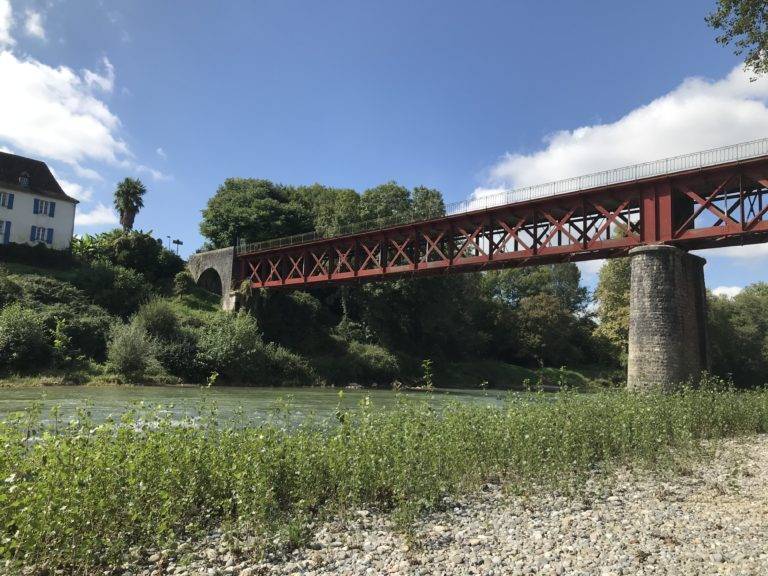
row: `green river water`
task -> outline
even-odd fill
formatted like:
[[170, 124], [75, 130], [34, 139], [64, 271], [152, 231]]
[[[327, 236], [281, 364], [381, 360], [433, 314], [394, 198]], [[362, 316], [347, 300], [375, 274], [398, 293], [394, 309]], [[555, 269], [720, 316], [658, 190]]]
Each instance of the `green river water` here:
[[[341, 399], [338, 388], [290, 388], [220, 387], [205, 389], [198, 387], [137, 387], [119, 386], [101, 387], [54, 386], [40, 387], [0, 388], [0, 422], [36, 403], [40, 404], [43, 416], [47, 421], [51, 408], [60, 406], [60, 418], [65, 422], [76, 415], [78, 407], [88, 406], [93, 419], [98, 422], [111, 416], [116, 417], [133, 407], [151, 408], [161, 406], [175, 417], [195, 416], [202, 405], [215, 403], [219, 419], [228, 420], [240, 409], [246, 418], [255, 422], [263, 421], [271, 417], [278, 406], [288, 405], [291, 419], [295, 421], [310, 417], [325, 418], [333, 415], [341, 402], [344, 407], [353, 408], [368, 396], [375, 407], [384, 409], [397, 401], [397, 395], [391, 390], [344, 390]], [[451, 401], [491, 404], [500, 404], [508, 392], [452, 389], [429, 392], [413, 391], [402, 393], [407, 399], [423, 399], [437, 407]]]

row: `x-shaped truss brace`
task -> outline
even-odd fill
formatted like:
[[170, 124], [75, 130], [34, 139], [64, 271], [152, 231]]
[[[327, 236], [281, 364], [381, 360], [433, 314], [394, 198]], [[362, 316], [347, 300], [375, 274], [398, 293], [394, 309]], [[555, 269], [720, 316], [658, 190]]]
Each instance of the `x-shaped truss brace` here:
[[413, 238], [407, 237], [401, 243], [397, 243], [399, 242], [393, 238], [390, 239], [391, 244], [395, 247], [395, 254], [389, 259], [388, 266], [390, 267], [394, 267], [399, 257], [402, 256], [406, 260], [408, 264], [413, 264], [412, 260], [405, 251], [406, 247], [407, 247]]
[[739, 224], [739, 222], [729, 214], [724, 212], [713, 203], [717, 197], [734, 177], [730, 175], [705, 198], [703, 198], [688, 186], [684, 184], [680, 185], [680, 190], [699, 205], [692, 215], [688, 217], [685, 221], [676, 231], [674, 235], [676, 237], [683, 233], [693, 221], [694, 222], [706, 209], [718, 217], [719, 221], [724, 222], [729, 221], [734, 224]]
[[457, 228], [461, 235], [465, 236], [465, 240], [459, 249], [456, 253], [456, 259], [467, 258], [471, 256], [465, 254], [465, 251], [469, 249], [470, 246], [474, 246], [478, 253], [478, 255], [487, 256], [487, 253], [482, 249], [477, 241], [477, 239], [483, 229], [484, 225], [480, 224], [475, 228], [474, 232], [470, 234], [463, 227], [457, 227]]

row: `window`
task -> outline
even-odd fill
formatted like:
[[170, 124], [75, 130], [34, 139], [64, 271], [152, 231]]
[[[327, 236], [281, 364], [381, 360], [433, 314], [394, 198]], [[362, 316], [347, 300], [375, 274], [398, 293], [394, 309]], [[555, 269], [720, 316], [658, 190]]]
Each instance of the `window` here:
[[23, 187], [29, 187], [30, 185], [30, 181], [29, 174], [25, 172], [19, 176], [19, 185]]
[[13, 209], [14, 194], [6, 192], [0, 192], [0, 207], [4, 207], [8, 209]]
[[33, 214], [42, 214], [46, 215], [50, 217], [54, 217], [55, 211], [55, 202], [44, 200], [38, 199], [34, 199], [33, 210]]
[[0, 244], [8, 244], [10, 241], [11, 221], [6, 221], [0, 220]]
[[54, 230], [50, 228], [31, 226], [30, 241], [35, 242], [41, 242], [49, 244], [52, 244], [53, 240], [53, 236]]

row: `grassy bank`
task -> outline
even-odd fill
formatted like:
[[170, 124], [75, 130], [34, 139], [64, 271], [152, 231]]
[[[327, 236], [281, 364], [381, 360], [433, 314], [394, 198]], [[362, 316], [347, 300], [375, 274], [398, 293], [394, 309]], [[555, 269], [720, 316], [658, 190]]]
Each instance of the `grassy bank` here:
[[486, 479], [500, 477], [520, 486], [531, 480], [555, 481], [576, 477], [601, 464], [632, 462], [651, 464], [665, 461], [670, 451], [693, 451], [700, 439], [768, 431], [768, 392], [688, 391], [671, 396], [600, 393], [586, 396], [569, 393], [513, 399], [500, 408], [453, 405], [438, 414], [423, 403], [402, 401], [397, 409], [379, 412], [367, 402], [352, 412], [338, 412], [334, 422], [306, 422], [296, 429], [282, 411], [271, 423], [257, 426], [241, 421], [222, 426], [205, 417], [195, 426], [181, 427], [154, 414], [152, 426], [133, 427], [138, 413], [118, 423], [95, 426], [84, 410], [78, 422], [42, 426], [34, 411], [0, 427], [0, 551], [1, 558], [75, 570], [119, 561], [131, 546], [169, 546], [180, 536], [223, 524], [287, 542], [300, 541], [308, 523], [322, 514], [362, 506], [396, 510], [402, 518], [438, 503], [442, 496], [471, 488]]

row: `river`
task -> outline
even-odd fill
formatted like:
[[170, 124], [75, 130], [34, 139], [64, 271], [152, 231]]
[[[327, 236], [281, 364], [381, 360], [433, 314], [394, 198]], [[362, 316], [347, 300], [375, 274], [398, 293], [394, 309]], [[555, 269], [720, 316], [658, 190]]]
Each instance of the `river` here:
[[[340, 389], [328, 388], [273, 388], [251, 387], [218, 387], [205, 389], [197, 386], [174, 387], [113, 386], [97, 387], [74, 386], [0, 388], [0, 421], [7, 419], [15, 413], [25, 410], [35, 403], [41, 404], [43, 417], [47, 420], [53, 406], [59, 406], [61, 421], [67, 421], [75, 416], [78, 408], [88, 405], [93, 421], [100, 422], [111, 416], [116, 417], [130, 409], [142, 405], [146, 408], [160, 406], [177, 418], [196, 415], [205, 401], [209, 406], [215, 403], [219, 420], [229, 420], [240, 408], [246, 418], [255, 422], [263, 421], [273, 415], [278, 406], [288, 406], [292, 420], [300, 420], [313, 416], [323, 418], [333, 415], [341, 402], [344, 407], [353, 408], [367, 396], [375, 406], [385, 408], [394, 404], [398, 396], [393, 391], [373, 389], [359, 390], [344, 390], [340, 399]], [[451, 400], [483, 404], [500, 404], [508, 393], [501, 391], [491, 391], [452, 389], [429, 392], [411, 391], [402, 393], [409, 399], [423, 399], [437, 407]]]

